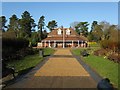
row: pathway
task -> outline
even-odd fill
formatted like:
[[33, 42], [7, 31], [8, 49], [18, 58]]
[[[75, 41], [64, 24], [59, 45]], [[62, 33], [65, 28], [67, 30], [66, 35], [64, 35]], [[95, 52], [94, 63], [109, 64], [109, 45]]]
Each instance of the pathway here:
[[57, 50], [52, 57], [49, 58], [42, 63], [31, 71], [30, 73], [25, 76], [20, 80], [14, 84], [11, 85], [7, 88], [94, 88], [96, 87], [96, 83], [89, 73], [88, 73], [78, 61], [76, 58], [75, 59], [69, 49], [57, 49]]

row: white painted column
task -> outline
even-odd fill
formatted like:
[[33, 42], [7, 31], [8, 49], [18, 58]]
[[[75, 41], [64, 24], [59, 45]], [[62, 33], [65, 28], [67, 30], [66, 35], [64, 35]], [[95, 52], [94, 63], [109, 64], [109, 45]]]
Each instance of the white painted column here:
[[50, 43], [50, 39], [49, 42], [49, 47], [51, 47]]
[[79, 39], [78, 42], [78, 48], [80, 46], [79, 43]]
[[63, 48], [65, 48], [65, 32], [63, 28]]
[[81, 41], [81, 47], [83, 47], [83, 41]]
[[54, 47], [56, 47], [56, 41], [54, 41]]
[[83, 44], [83, 47], [85, 47], [85, 41]]
[[73, 40], [72, 42], [72, 48], [73, 46]]

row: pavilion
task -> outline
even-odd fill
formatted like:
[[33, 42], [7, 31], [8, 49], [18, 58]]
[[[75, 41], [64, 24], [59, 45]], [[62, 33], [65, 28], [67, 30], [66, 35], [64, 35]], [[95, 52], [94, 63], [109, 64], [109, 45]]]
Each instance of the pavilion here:
[[87, 47], [87, 42], [88, 42], [87, 38], [86, 38], [82, 35], [77, 34], [75, 30], [71, 28], [57, 28], [53, 29], [48, 35], [47, 38], [43, 39], [42, 41], [38, 43], [37, 47], [50, 47], [59, 48], [74, 47]]

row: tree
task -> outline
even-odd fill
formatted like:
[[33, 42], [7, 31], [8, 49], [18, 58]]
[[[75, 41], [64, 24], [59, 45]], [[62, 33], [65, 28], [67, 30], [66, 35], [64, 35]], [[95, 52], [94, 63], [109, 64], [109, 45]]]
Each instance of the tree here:
[[88, 34], [88, 24], [89, 26], [88, 22], [82, 22], [78, 23], [75, 27], [76, 31], [78, 34], [82, 33], [86, 38]]
[[108, 27], [109, 32], [107, 36], [109, 37], [107, 37], [100, 41], [102, 42], [100, 43], [103, 49], [104, 48], [108, 48], [112, 50], [114, 51], [112, 52], [115, 52], [120, 51], [119, 46], [119, 41], [118, 36], [119, 38], [118, 34], [120, 34], [119, 29], [118, 31], [118, 26], [116, 25], [110, 25], [109, 29]]
[[14, 33], [15, 31], [16, 37], [18, 37], [19, 29], [19, 23], [18, 22], [19, 20], [15, 14], [13, 15], [9, 18], [10, 20], [8, 27], [8, 31], [13, 31]]
[[7, 21], [5, 16], [1, 16], [0, 19], [0, 30], [2, 30], [2, 32], [5, 32], [5, 28], [7, 28], [7, 26], [5, 25]]
[[43, 39], [47, 38], [47, 31], [45, 29], [43, 32]]
[[54, 20], [50, 21], [49, 22], [47, 28], [49, 28], [50, 32], [51, 31], [55, 28], [57, 27], [57, 22]]
[[102, 25], [103, 36], [102, 40], [103, 39], [109, 38], [109, 35], [110, 29], [109, 29], [111, 25], [107, 22], [106, 21], [102, 21], [103, 22], [100, 22], [101, 27]]
[[91, 24], [91, 29], [88, 35], [88, 39], [91, 41], [94, 41], [95, 39], [94, 34], [93, 36], [93, 31], [96, 25], [98, 25], [98, 22], [97, 21], [93, 21], [92, 26]]
[[42, 28], [43, 30], [45, 25], [45, 24], [44, 20], [45, 22], [45, 17], [43, 16], [41, 16], [38, 23], [38, 27], [39, 37], [40, 42], [43, 38]]
[[96, 25], [92, 33], [94, 35], [96, 43], [97, 41], [98, 43], [101, 39], [102, 40], [103, 35], [102, 26], [100, 25]]
[[23, 18], [19, 20], [20, 26], [20, 35], [18, 36], [25, 38], [30, 38], [31, 36], [32, 27], [34, 27], [34, 23], [35, 25], [34, 20], [33, 18], [32, 20], [32, 17], [28, 11], [26, 11], [21, 15], [22, 17]]
[[38, 32], [32, 32], [31, 34], [30, 43], [31, 41], [31, 46], [37, 46], [37, 43], [39, 39]]
[[94, 29], [97, 24], [98, 26], [98, 22], [97, 21], [93, 21], [91, 28], [91, 32], [90, 30], [91, 33]]

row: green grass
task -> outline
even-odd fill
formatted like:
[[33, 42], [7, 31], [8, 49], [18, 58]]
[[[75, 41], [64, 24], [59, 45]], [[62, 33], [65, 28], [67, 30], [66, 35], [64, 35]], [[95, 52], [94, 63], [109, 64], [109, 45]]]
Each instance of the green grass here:
[[102, 57], [91, 55], [87, 57], [84, 57], [84, 62], [91, 66], [91, 68], [92, 68], [102, 76], [102, 77], [106, 77], [110, 79], [112, 83], [116, 86], [118, 86], [118, 64], [111, 61]]
[[75, 55], [80, 55], [81, 51], [85, 50], [86, 49], [90, 55], [90, 53], [94, 53], [92, 52], [94, 51], [100, 48], [101, 47], [91, 47], [89, 48], [82, 48], [76, 49], [72, 49], [72, 53]]
[[[36, 55], [31, 55], [27, 56], [20, 60], [15, 60], [8, 62], [8, 66], [14, 66], [15, 67], [15, 71], [18, 72], [20, 72], [28, 69], [34, 67], [43, 60], [43, 57], [40, 57], [39, 54], [34, 54]], [[47, 55], [45, 56], [50, 55], [55, 51], [53, 49], [49, 48], [45, 48], [43, 49], [44, 51], [44, 55]]]
[[53, 54], [55, 50], [51, 48], [44, 48], [44, 55], [47, 56]]
[[[88, 57], [83, 57], [84, 62], [87, 64], [100, 75], [100, 76], [109, 78], [114, 85], [117, 86], [118, 86], [118, 64], [113, 62], [109, 60], [104, 58], [105, 57], [96, 56], [91, 53], [90, 54]], [[82, 48], [80, 49], [76, 49], [72, 50], [73, 54], [81, 56], [80, 55], [80, 51], [84, 49]], [[99, 48], [93, 48], [89, 51], [91, 52]]]
[[24, 57], [22, 60], [16, 60], [9, 62], [8, 61], [8, 66], [14, 66], [15, 67], [15, 71], [18, 72], [23, 71], [21, 70], [26, 70], [26, 69], [34, 67], [40, 62], [44, 59], [38, 55], [40, 54], [35, 54], [37, 55], [32, 55]]

